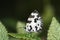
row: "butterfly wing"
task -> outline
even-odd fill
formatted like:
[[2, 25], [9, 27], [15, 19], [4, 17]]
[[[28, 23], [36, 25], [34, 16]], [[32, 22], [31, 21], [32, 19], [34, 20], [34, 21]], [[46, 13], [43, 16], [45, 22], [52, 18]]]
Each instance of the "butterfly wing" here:
[[36, 32], [41, 31], [42, 27], [41, 28], [42, 22], [41, 17], [39, 15], [38, 10], [37, 12], [36, 10], [32, 12], [27, 21], [28, 21], [26, 24], [26, 31], [29, 32]]

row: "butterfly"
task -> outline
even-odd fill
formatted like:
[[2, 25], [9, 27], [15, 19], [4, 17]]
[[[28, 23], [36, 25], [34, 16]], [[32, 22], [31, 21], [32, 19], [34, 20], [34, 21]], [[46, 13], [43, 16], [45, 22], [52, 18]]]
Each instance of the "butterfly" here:
[[34, 10], [31, 14], [27, 20], [26, 26], [25, 29], [27, 32], [40, 32], [42, 28], [41, 25], [42, 25], [42, 21], [38, 11], [36, 10]]

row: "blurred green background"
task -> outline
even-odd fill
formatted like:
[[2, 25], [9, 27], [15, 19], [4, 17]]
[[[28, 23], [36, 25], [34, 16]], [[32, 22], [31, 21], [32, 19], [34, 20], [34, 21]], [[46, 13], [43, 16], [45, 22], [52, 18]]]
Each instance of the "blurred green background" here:
[[[17, 27], [17, 22], [20, 21], [19, 25], [20, 23], [21, 25], [19, 26], [22, 27], [21, 24], [22, 26], [22, 23], [25, 28], [25, 23], [26, 23], [28, 16], [29, 18], [30, 13], [34, 11], [35, 10], [37, 10], [40, 14], [41, 18], [42, 16], [43, 24], [43, 28], [42, 33], [44, 36], [47, 36], [47, 30], [48, 32], [49, 27], [48, 27], [50, 24], [53, 16], [55, 16], [58, 21], [60, 22], [60, 0], [5, 0], [3, 1], [4, 0], [0, 1], [0, 11], [1, 9], [0, 14], [0, 19], [3, 24], [7, 29], [8, 32], [11, 33], [15, 33], [19, 32], [19, 29], [17, 29], [16, 25]], [[18, 28], [19, 28], [19, 27], [18, 26]], [[18, 30], [18, 31], [17, 32], [17, 30]], [[44, 32], [44, 33], [43, 34], [43, 32]], [[41, 35], [40, 34], [40, 36], [41, 36]], [[45, 35], [45, 34], [46, 34], [46, 35]]]

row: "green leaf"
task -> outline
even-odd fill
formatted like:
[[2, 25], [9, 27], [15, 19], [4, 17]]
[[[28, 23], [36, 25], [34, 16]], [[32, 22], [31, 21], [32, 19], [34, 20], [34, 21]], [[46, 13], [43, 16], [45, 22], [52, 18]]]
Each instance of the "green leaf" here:
[[20, 40], [20, 39], [9, 36], [9, 40]]
[[60, 25], [58, 21], [57, 21], [55, 17], [53, 17], [50, 27], [48, 31], [47, 40], [60, 40]]
[[33, 35], [29, 33], [23, 34], [19, 34], [9, 33], [9, 35], [13, 37], [18, 38], [25, 40], [25, 39], [28, 40], [40, 40], [40, 38], [35, 35]]
[[8, 34], [6, 30], [4, 25], [0, 22], [0, 40], [8, 40]]
[[25, 26], [25, 22], [17, 21], [17, 25], [16, 29], [17, 27], [17, 31], [20, 35], [20, 33], [26, 33], [26, 32], [24, 28]]

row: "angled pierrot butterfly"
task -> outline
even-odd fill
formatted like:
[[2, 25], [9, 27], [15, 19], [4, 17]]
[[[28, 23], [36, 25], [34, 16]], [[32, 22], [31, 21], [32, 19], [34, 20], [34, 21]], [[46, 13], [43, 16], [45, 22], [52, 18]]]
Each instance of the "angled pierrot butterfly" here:
[[41, 25], [42, 25], [42, 21], [40, 15], [39, 17], [39, 12], [36, 10], [34, 10], [31, 14], [27, 20], [26, 26], [25, 29], [27, 32], [40, 32], [42, 28]]

